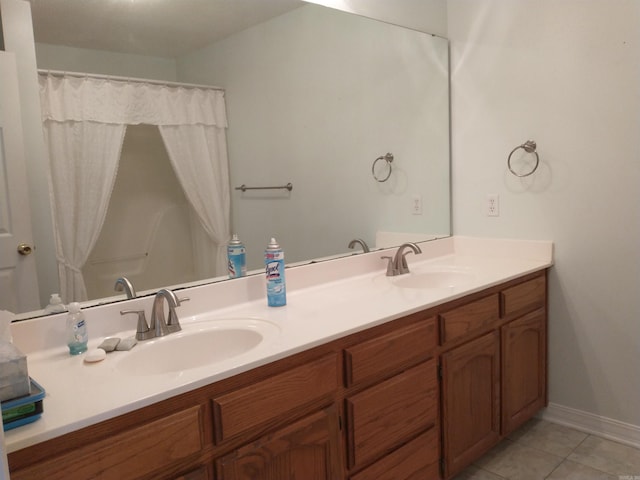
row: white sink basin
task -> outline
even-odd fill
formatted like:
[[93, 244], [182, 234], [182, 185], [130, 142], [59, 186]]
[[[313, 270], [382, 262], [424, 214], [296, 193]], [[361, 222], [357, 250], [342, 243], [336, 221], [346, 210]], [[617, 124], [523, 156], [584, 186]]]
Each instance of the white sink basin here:
[[207, 366], [228, 360], [251, 351], [268, 339], [276, 335], [280, 328], [265, 320], [243, 318], [218, 320], [182, 325], [182, 331], [148, 341], [139, 342], [130, 352], [122, 352], [115, 369], [124, 374], [138, 376], [174, 373]]
[[424, 289], [450, 289], [470, 284], [475, 279], [475, 275], [471, 270], [459, 267], [426, 267], [412, 272], [394, 277], [387, 277], [388, 281], [393, 285], [401, 288]]

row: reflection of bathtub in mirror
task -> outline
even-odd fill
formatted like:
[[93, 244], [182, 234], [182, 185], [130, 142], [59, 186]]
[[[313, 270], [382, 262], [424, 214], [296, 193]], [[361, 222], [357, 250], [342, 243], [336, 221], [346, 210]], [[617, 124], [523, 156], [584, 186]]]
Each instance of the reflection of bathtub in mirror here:
[[191, 209], [181, 189], [176, 187], [178, 181], [170, 165], [168, 157], [157, 127], [149, 125], [129, 125], [127, 129], [117, 176], [104, 225], [86, 264], [82, 269], [89, 299], [113, 296], [113, 279], [122, 276], [127, 277], [139, 291], [157, 289], [168, 285], [185, 283], [216, 276], [214, 271], [205, 272], [201, 270], [207, 262], [197, 262], [192, 246], [194, 235], [202, 235], [198, 222], [191, 222]]

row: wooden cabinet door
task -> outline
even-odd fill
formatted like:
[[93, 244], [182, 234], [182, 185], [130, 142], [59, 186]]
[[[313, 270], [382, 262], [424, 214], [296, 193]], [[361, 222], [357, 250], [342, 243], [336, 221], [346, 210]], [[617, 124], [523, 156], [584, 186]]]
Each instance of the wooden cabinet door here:
[[343, 478], [341, 450], [339, 443], [340, 437], [336, 407], [332, 406], [324, 410], [307, 417], [241, 448], [216, 462], [217, 480], [331, 480]]
[[445, 477], [449, 477], [461, 470], [497, 443], [500, 438], [500, 353], [499, 331], [495, 330], [442, 355], [443, 449], [445, 464]]
[[503, 326], [502, 337], [503, 364], [502, 371], [502, 434], [507, 435], [530, 418], [546, 404], [546, 324], [544, 310], [539, 310], [513, 321]]

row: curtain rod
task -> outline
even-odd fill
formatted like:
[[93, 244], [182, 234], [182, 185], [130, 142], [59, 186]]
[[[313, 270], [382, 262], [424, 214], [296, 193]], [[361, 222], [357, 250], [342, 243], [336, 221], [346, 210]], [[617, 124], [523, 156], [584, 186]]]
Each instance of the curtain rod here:
[[208, 85], [203, 85], [166, 81], [146, 79], [131, 77], [127, 77], [108, 75], [77, 72], [63, 71], [42, 69], [38, 69], [38, 74], [42, 75], [47, 74], [55, 76], [65, 76], [84, 77], [98, 79], [112, 80], [130, 82], [147, 83], [151, 84], [190, 88], [211, 89], [225, 92], [224, 88]]

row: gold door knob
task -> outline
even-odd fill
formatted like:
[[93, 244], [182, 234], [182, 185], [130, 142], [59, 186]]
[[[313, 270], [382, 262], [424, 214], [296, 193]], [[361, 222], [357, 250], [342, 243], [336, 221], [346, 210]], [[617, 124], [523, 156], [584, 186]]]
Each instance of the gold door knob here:
[[18, 246], [17, 250], [19, 254], [25, 256], [31, 254], [33, 250], [33, 247], [28, 244], [24, 243], [20, 243]]

